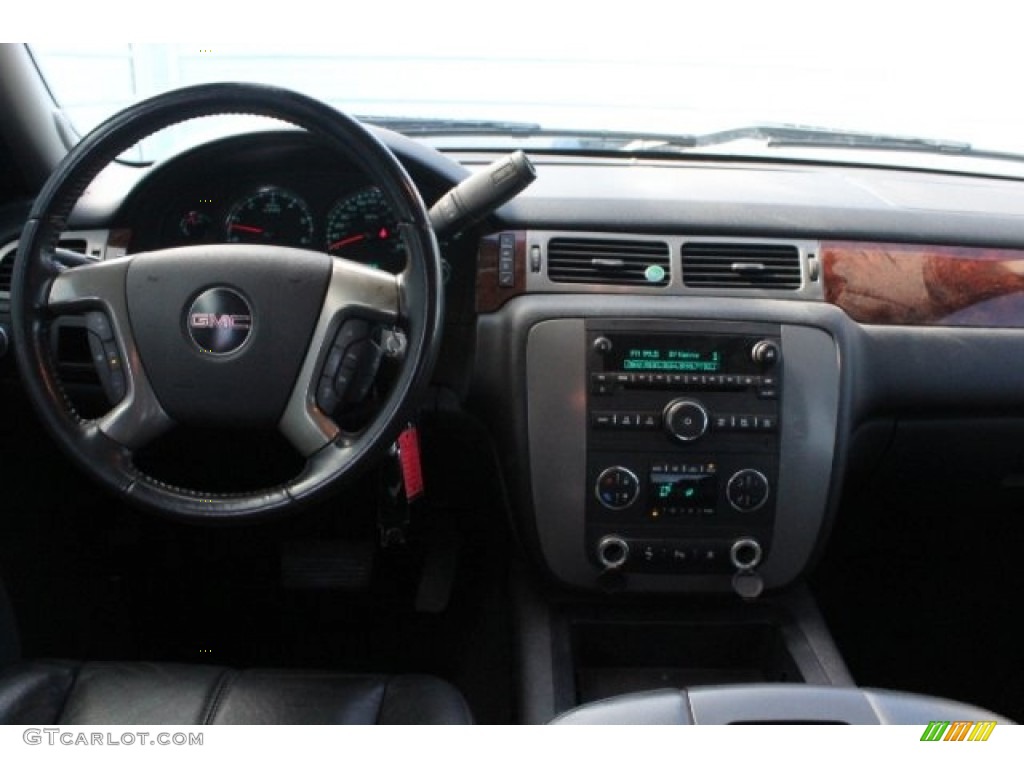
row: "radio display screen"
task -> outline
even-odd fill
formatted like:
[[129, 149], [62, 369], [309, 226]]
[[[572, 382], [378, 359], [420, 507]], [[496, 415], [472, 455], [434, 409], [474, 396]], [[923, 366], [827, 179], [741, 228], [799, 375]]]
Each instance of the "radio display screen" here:
[[649, 345], [632, 347], [625, 350], [621, 363], [621, 370], [628, 371], [670, 372], [683, 373], [719, 373], [722, 369], [721, 353], [716, 350], [706, 350], [690, 347], [654, 347]]
[[755, 341], [748, 338], [733, 336], [666, 334], [610, 334], [612, 347], [605, 359], [605, 369], [636, 373], [703, 374], [741, 373], [751, 368], [749, 361], [749, 347]]

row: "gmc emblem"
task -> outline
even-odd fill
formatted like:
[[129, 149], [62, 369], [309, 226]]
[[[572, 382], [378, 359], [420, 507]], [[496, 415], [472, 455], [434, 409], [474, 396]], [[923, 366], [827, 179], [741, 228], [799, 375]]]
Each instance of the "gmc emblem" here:
[[225, 355], [239, 350], [249, 338], [253, 325], [252, 309], [244, 297], [236, 290], [224, 286], [203, 291], [188, 307], [184, 319], [187, 332], [190, 338], [201, 351], [208, 354]]
[[251, 328], [251, 316], [246, 314], [225, 314], [219, 315], [215, 313], [192, 313], [188, 322], [191, 328], [221, 328], [230, 329], [247, 330]]

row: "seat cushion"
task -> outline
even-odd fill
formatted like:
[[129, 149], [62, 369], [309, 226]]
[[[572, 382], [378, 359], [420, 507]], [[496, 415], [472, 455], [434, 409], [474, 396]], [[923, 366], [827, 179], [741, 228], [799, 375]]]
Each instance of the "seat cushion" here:
[[459, 692], [447, 682], [434, 677], [414, 675], [387, 676], [276, 670], [236, 670], [224, 667], [165, 663], [36, 661], [17, 663], [0, 674], [0, 724], [467, 724], [473, 722], [467, 705]]

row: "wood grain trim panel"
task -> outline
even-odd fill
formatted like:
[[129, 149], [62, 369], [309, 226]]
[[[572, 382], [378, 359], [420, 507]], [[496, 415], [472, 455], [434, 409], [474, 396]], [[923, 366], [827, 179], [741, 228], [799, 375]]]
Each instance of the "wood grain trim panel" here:
[[1024, 250], [859, 242], [831, 241], [821, 245], [826, 300], [842, 309], [853, 319], [863, 323], [879, 324], [966, 326], [1014, 328], [1024, 327]]
[[491, 235], [481, 239], [477, 257], [476, 292], [476, 312], [481, 313], [494, 312], [510, 299], [525, 292], [526, 288], [526, 231], [517, 231], [512, 233], [515, 237], [514, 260], [514, 277], [512, 286], [500, 286], [498, 268], [499, 254], [499, 234], [509, 234], [508, 232]]

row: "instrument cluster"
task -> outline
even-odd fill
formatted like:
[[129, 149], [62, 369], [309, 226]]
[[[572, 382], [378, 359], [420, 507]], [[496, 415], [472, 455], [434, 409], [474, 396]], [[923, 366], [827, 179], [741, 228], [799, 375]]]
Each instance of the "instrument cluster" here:
[[220, 203], [212, 196], [190, 195], [165, 217], [162, 247], [208, 243], [248, 243], [320, 250], [394, 273], [404, 269], [406, 255], [396, 217], [379, 189], [371, 184], [331, 193], [322, 180], [303, 193], [288, 185], [276, 183], [249, 183]]

